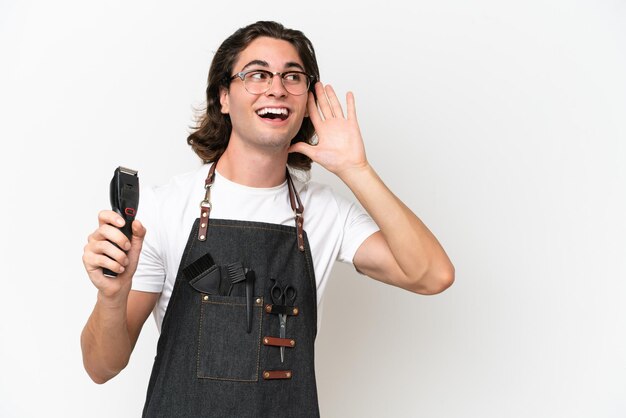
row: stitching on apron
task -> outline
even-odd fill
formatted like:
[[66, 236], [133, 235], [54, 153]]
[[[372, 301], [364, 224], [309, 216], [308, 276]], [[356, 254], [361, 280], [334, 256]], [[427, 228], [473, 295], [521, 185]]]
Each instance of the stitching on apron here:
[[[259, 380], [260, 362], [261, 346], [262, 334], [262, 324], [264, 315], [263, 314], [263, 310], [259, 308], [259, 338], [257, 339], [258, 343], [257, 350], [257, 364], [256, 381], [258, 381]], [[263, 297], [261, 297], [261, 306], [263, 306]]]
[[199, 377], [200, 371], [200, 345], [202, 334], [203, 325], [204, 311], [204, 305], [203, 303], [201, 304], [200, 315], [199, 328], [197, 344], [196, 343], [197, 349], [197, 353], [196, 360], [197, 358], [196, 364], [197, 362], [196, 373], [196, 377]]
[[[217, 224], [219, 225], [214, 225], [214, 227], [234, 228], [241, 229], [250, 229], [265, 230], [278, 232], [286, 234], [293, 234], [293, 231], [286, 231], [282, 229], [265, 227], [256, 226], [228, 225], [223, 225]], [[289, 228], [295, 229], [296, 228], [292, 227], [282, 225]]]
[[208, 301], [202, 301], [202, 304], [214, 304], [221, 305], [240, 306], [246, 306], [245, 304], [241, 303], [230, 303], [226, 302]]
[[[197, 344], [196, 369], [196, 378], [202, 379], [226, 381], [243, 382], [258, 382], [259, 378], [261, 346], [263, 318], [263, 310], [261, 309], [257, 309], [259, 313], [257, 314], [259, 324], [258, 329], [257, 350], [256, 373], [256, 379], [246, 379], [222, 378], [216, 377], [200, 376], [200, 344], [202, 335], [204, 312], [205, 304], [215, 304], [239, 306], [245, 306], [245, 304], [237, 303], [230, 303], [207, 301], [201, 301], [199, 328]], [[264, 298], [260, 296], [261, 301], [260, 308], [263, 306]]]

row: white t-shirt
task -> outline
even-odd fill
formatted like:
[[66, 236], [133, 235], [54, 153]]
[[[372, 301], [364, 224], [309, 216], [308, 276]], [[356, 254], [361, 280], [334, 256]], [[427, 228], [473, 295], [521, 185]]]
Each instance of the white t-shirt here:
[[[200, 203], [204, 196], [204, 182], [211, 164], [205, 164], [199, 170], [175, 177], [163, 186], [142, 189], [138, 217], [147, 230], [137, 270], [133, 278], [132, 289], [141, 291], [162, 293], [153, 313], [159, 330], [173, 289], [181, 259], [193, 224], [200, 213]], [[301, 183], [294, 176], [294, 184], [304, 207], [304, 228], [308, 237], [316, 277], [318, 305], [321, 300], [334, 260], [351, 263], [356, 252], [365, 239], [378, 230], [377, 225], [360, 206], [337, 195], [327, 186], [312, 182]], [[291, 226], [295, 226], [294, 213], [290, 206], [287, 182], [272, 188], [253, 188], [234, 183], [223, 177], [216, 171], [214, 183], [211, 189], [211, 218], [254, 221]]]

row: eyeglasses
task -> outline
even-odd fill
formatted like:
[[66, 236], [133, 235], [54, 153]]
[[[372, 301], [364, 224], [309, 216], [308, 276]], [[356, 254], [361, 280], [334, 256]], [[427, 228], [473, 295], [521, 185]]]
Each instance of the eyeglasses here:
[[258, 69], [260, 70], [252, 70], [238, 73], [230, 77], [230, 82], [237, 77], [241, 79], [247, 92], [257, 95], [265, 93], [269, 90], [276, 75], [280, 76], [283, 87], [292, 95], [300, 95], [304, 94], [308, 91], [311, 81], [314, 77], [306, 73], [299, 71], [273, 72]]

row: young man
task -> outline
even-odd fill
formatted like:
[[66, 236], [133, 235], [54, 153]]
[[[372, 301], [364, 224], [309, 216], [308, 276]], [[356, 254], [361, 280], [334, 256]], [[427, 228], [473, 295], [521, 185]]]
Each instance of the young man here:
[[[237, 31], [218, 48], [209, 72], [206, 113], [187, 141], [206, 164], [198, 171], [177, 177], [164, 187], [142, 191], [142, 221], [133, 222], [133, 239], [129, 242], [117, 228], [124, 222], [112, 210], [99, 213], [99, 228], [90, 236], [82, 258], [89, 277], [98, 290], [97, 303], [83, 331], [81, 341], [85, 368], [94, 382], [104, 383], [125, 368], [145, 320], [153, 310], [161, 333], [143, 416], [174, 416], [179, 417], [222, 416], [250, 417], [267, 416], [306, 417], [319, 415], [314, 373], [313, 350], [317, 322], [316, 307], [335, 259], [353, 263], [357, 270], [375, 279], [421, 294], [436, 294], [452, 284], [455, 271], [440, 244], [419, 219], [387, 189], [367, 161], [357, 121], [353, 94], [348, 93], [346, 114], [331, 86], [319, 82], [319, 72], [312, 43], [301, 33], [274, 22], [258, 22]], [[312, 160], [336, 175], [350, 188], [367, 213], [317, 183], [293, 181], [286, 168], [308, 170]], [[103, 276], [102, 267], [119, 273], [116, 279]], [[111, 241], [129, 252], [118, 250]]]

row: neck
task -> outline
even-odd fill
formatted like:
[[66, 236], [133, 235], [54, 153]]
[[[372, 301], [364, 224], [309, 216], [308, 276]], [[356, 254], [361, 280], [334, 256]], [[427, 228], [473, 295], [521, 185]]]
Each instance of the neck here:
[[239, 147], [230, 142], [226, 149], [220, 158], [216, 169], [221, 175], [231, 181], [248, 187], [265, 188], [274, 187], [282, 184], [285, 180], [286, 165], [288, 154], [285, 148], [285, 152], [265, 153]]

